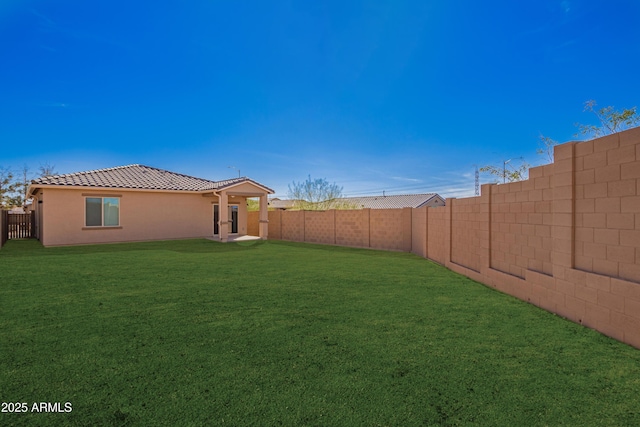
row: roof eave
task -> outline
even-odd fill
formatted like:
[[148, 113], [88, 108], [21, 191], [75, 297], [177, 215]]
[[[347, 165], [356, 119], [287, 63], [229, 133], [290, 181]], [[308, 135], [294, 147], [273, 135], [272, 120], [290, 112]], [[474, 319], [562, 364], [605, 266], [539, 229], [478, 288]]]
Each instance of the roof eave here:
[[275, 191], [253, 180], [248, 178], [244, 178], [243, 180], [229, 184], [217, 187], [213, 189], [201, 190], [199, 191], [205, 192], [209, 192], [213, 191], [218, 192], [218, 191], [227, 190], [236, 186], [247, 183], [251, 184], [263, 190], [268, 194], [274, 194]]
[[183, 190], [161, 189], [136, 188], [126, 187], [117, 187], [95, 186], [74, 185], [58, 184], [31, 184], [28, 189], [28, 194], [32, 196], [40, 189], [52, 188], [59, 189], [79, 190], [100, 191], [117, 191], [140, 192], [156, 192], [173, 193], [171, 194], [180, 193], [199, 194], [201, 190]]

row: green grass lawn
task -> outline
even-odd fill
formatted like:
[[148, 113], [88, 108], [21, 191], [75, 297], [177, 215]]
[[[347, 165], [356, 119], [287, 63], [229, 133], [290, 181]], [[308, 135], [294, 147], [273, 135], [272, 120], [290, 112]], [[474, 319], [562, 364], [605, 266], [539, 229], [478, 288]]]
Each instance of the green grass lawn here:
[[72, 403], [71, 413], [0, 413], [0, 425], [129, 425], [378, 426], [451, 425], [557, 426], [640, 425], [640, 351], [488, 288], [411, 254], [270, 241], [221, 244], [208, 239], [43, 249], [36, 241], [10, 241], [0, 252], [0, 401], [10, 402], [49, 402]]

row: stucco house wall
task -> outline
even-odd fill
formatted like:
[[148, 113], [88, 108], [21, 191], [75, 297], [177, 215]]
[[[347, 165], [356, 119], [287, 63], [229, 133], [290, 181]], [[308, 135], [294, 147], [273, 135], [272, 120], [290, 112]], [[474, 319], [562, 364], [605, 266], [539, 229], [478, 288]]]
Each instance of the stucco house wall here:
[[[65, 189], [47, 188], [40, 192], [42, 203], [38, 205], [42, 212], [43, 222], [40, 229], [40, 240], [44, 246], [68, 245], [170, 239], [205, 237], [213, 235], [213, 204], [216, 198], [183, 193], [173, 194], [169, 193], [114, 190]], [[120, 197], [120, 225], [116, 227], [85, 227], [85, 200], [86, 196], [107, 197]], [[246, 214], [246, 203], [243, 210]]]

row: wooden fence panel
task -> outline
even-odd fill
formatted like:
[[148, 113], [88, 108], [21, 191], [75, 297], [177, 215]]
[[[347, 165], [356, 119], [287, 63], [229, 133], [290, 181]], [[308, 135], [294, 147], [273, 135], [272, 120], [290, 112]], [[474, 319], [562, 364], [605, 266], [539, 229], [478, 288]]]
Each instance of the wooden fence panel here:
[[18, 214], [9, 213], [6, 217], [7, 239], [14, 239], [31, 238], [33, 235], [33, 219], [36, 217], [30, 213]]

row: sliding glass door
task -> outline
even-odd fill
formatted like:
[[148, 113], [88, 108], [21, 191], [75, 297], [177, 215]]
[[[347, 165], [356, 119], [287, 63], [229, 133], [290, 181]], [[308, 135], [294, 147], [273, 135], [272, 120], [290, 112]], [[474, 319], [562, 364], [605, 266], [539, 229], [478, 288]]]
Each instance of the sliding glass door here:
[[[230, 234], [234, 234], [238, 233], [238, 205], [229, 205], [228, 208], [228, 214], [229, 228], [228, 230]], [[213, 204], [213, 221], [214, 235], [219, 235], [219, 229], [220, 213], [218, 204]]]

